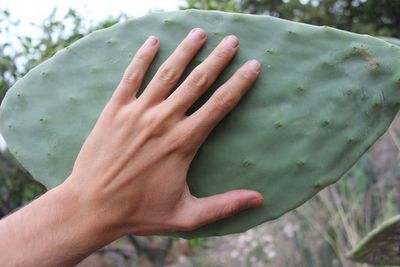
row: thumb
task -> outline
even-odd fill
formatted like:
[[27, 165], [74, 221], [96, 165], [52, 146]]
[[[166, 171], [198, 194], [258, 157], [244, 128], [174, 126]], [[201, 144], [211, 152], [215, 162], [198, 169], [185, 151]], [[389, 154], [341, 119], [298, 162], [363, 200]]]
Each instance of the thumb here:
[[187, 206], [189, 210], [184, 214], [191, 215], [189, 221], [188, 230], [191, 230], [212, 222], [229, 217], [241, 211], [246, 209], [258, 207], [262, 205], [264, 200], [262, 195], [256, 191], [239, 189], [241, 190], [235, 190], [203, 198], [197, 198], [193, 197]]

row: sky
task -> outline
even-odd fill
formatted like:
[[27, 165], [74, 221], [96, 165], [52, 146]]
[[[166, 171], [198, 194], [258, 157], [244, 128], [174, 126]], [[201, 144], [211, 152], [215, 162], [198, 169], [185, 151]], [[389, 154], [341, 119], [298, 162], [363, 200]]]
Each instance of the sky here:
[[31, 22], [35, 23], [39, 23], [50, 14], [55, 6], [57, 9], [57, 15], [61, 17], [71, 8], [77, 10], [79, 14], [82, 14], [87, 21], [99, 21], [110, 16], [116, 16], [122, 13], [124, 13], [132, 17], [142, 16], [151, 11], [161, 10], [166, 11], [178, 10], [179, 6], [187, 2], [183, 0], [107, 0], [37, 0], [33, 1], [25, 0], [1, 0], [0, 9], [6, 9], [10, 11], [12, 18], [20, 20], [20, 24], [18, 28], [18, 32], [23, 34], [32, 33], [32, 28], [30, 25]]
[[12, 14], [22, 19], [29, 21], [39, 21], [50, 13], [51, 10], [55, 7], [61, 11], [66, 11], [70, 8], [86, 11], [89, 18], [96, 19], [101, 19], [110, 15], [116, 15], [122, 12], [135, 16], [145, 15], [149, 10], [165, 10], [163, 11], [177, 10], [180, 4], [185, 4], [184, 0], [115, 0], [67, 0], [38, 0], [34, 1], [24, 0], [2, 0], [2, 4], [0, 4], [0, 8], [4, 8], [10, 10]]
[[[110, 16], [114, 17], [122, 13], [124, 13], [131, 17], [138, 17], [146, 14], [152, 11], [171, 11], [179, 9], [179, 5], [182, 5], [187, 1], [181, 0], [107, 0], [37, 0], [33, 1], [25, 0], [1, 0], [0, 9], [5, 9], [9, 11], [13, 20], [19, 20], [20, 23], [16, 29], [17, 34], [25, 35], [29, 35], [34, 38], [35, 29], [30, 23], [40, 24], [50, 13], [55, 6], [57, 9], [57, 16], [62, 17], [71, 8], [75, 9], [79, 14], [83, 15], [86, 21], [91, 22], [100, 21]], [[0, 150], [4, 150], [6, 145], [0, 133]]]

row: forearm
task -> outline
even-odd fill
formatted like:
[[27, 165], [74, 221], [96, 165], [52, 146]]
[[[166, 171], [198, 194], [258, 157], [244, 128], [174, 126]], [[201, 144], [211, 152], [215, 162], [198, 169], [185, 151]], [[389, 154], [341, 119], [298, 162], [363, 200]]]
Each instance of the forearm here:
[[97, 249], [102, 247], [118, 237], [114, 232], [109, 229], [105, 229], [103, 222], [94, 216], [87, 213], [86, 207], [82, 206], [78, 196], [75, 195], [72, 190], [67, 190], [64, 186], [61, 186], [49, 191], [23, 208], [0, 221], [0, 251], [2, 251], [0, 258], [0, 266], [73, 266]]

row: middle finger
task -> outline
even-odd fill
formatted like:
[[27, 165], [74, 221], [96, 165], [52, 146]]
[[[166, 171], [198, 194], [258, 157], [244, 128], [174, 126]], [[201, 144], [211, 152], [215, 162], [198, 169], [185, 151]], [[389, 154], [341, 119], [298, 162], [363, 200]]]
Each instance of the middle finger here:
[[193, 70], [182, 84], [166, 99], [165, 104], [173, 106], [173, 109], [181, 113], [185, 113], [193, 104], [212, 84], [231, 60], [235, 54], [239, 46], [239, 39], [233, 35], [228, 35], [220, 43], [204, 61]]
[[151, 102], [151, 104], [162, 102], [168, 95], [179, 79], [183, 72], [194, 56], [200, 49], [206, 40], [206, 34], [201, 28], [194, 28], [179, 45], [171, 55], [161, 66], [140, 97], [142, 101]]

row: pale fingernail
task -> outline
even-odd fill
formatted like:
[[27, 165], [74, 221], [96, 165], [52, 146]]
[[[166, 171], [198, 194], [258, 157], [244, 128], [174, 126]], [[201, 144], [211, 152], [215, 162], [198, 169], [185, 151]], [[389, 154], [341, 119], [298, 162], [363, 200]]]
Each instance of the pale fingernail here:
[[230, 46], [233, 48], [235, 48], [239, 45], [239, 41], [237, 37], [233, 35], [229, 35], [231, 36], [227, 36], [225, 39], [225, 42]]
[[193, 29], [190, 33], [190, 37], [195, 39], [198, 40], [202, 40], [204, 39], [206, 35], [204, 31], [203, 30], [199, 28], [197, 28]]
[[150, 36], [146, 41], [146, 45], [148, 45], [153, 46], [157, 44], [158, 40], [155, 36]]
[[248, 67], [251, 71], [257, 73], [257, 75], [260, 71], [260, 67], [261, 67], [259, 62], [257, 60], [253, 59], [253, 60], [248, 61]]
[[249, 208], [258, 207], [262, 205], [263, 203], [263, 199], [261, 199], [257, 197], [257, 198], [250, 199], [247, 203], [247, 207]]

